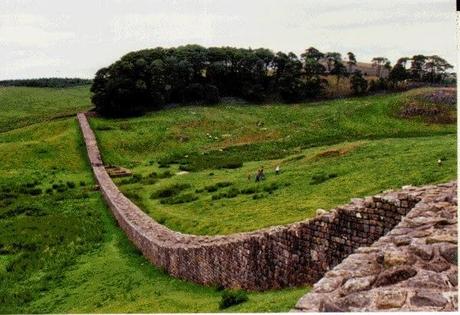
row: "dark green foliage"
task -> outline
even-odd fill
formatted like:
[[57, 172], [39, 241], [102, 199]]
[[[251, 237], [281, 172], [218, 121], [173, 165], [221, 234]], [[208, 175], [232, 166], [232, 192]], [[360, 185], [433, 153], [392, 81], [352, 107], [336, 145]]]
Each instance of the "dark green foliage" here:
[[279, 188], [279, 184], [276, 183], [272, 183], [267, 186], [263, 187], [263, 191], [268, 192], [270, 194], [274, 191], [278, 189]]
[[295, 54], [274, 53], [267, 49], [242, 49], [227, 47], [219, 47], [206, 48], [196, 45], [188, 45], [175, 48], [161, 48], [147, 49], [129, 53], [108, 67], [100, 69], [96, 74], [91, 90], [93, 93], [92, 100], [100, 114], [107, 116], [125, 116], [138, 115], [150, 110], [157, 110], [169, 103], [180, 103], [201, 102], [212, 104], [219, 102], [221, 96], [241, 97], [249, 101], [259, 103], [265, 101], [269, 95], [280, 94], [285, 101], [295, 101], [317, 96], [322, 88], [322, 81], [318, 79], [324, 68], [319, 62], [319, 58], [315, 59], [309, 55], [308, 63], [305, 67]]
[[133, 174], [131, 177], [127, 178], [124, 179], [120, 181], [120, 183], [121, 185], [137, 183], [141, 181], [143, 179], [141, 174]]
[[255, 187], [246, 187], [248, 188], [244, 188], [239, 191], [243, 194], [252, 194], [257, 192], [257, 188]]
[[92, 80], [87, 79], [73, 78], [39, 78], [37, 79], [33, 79], [11, 80], [6, 80], [0, 81], [0, 86], [15, 86], [36, 87], [42, 87], [61, 88], [78, 86], [91, 84]]
[[388, 80], [387, 80], [383, 78], [379, 78], [376, 80], [371, 80], [369, 83], [369, 92], [376, 92], [381, 91], [388, 90], [389, 86]]
[[67, 187], [71, 189], [75, 188], [75, 186], [76, 186], [74, 182], [68, 181], [66, 183]]
[[27, 193], [33, 196], [36, 196], [42, 194], [42, 189], [40, 188], [32, 188], [28, 190], [27, 189]]
[[182, 194], [174, 197], [170, 197], [161, 199], [160, 203], [163, 204], [179, 204], [191, 202], [199, 199], [198, 198], [196, 195], [195, 195], [191, 193], [185, 193], [187, 194]]
[[322, 173], [316, 173], [318, 174], [314, 174], [311, 178], [310, 184], [313, 185], [319, 184], [324, 182], [330, 179], [337, 177], [337, 174], [335, 173], [328, 173], [330, 174]]
[[14, 208], [8, 209], [6, 209], [8, 210], [0, 214], [0, 219], [1, 219], [18, 216], [18, 215], [33, 216], [41, 216], [45, 215], [43, 209], [35, 206], [20, 205]]
[[350, 83], [353, 94], [357, 95], [361, 95], [366, 93], [367, 92], [368, 84], [367, 80], [363, 78], [361, 71], [357, 70], [352, 75], [350, 79]]
[[219, 309], [223, 310], [231, 306], [240, 304], [245, 302], [248, 301], [248, 297], [246, 292], [242, 290], [224, 290], [222, 296], [221, 300], [219, 304]]
[[85, 185], [87, 184], [83, 181], [80, 181], [80, 183], [79, 183], [81, 187], [87, 186]]
[[151, 198], [154, 199], [162, 198], [166, 198], [178, 195], [180, 192], [191, 187], [190, 184], [175, 184], [158, 190], [151, 194]]
[[219, 194], [212, 195], [212, 200], [216, 200], [224, 198], [233, 198], [237, 196], [241, 192], [236, 188], [232, 187], [228, 191], [217, 193]]
[[189, 165], [185, 164], [181, 164], [179, 167], [179, 170], [184, 171], [188, 171], [186, 172], [192, 171], [192, 169]]
[[232, 185], [232, 183], [230, 182], [225, 181], [223, 182], [219, 182], [213, 185], [209, 185], [204, 187], [204, 191], [205, 190], [208, 192], [214, 192], [221, 188], [227, 187]]
[[152, 172], [147, 176], [151, 178], [156, 178], [160, 179], [169, 178], [173, 176], [173, 174], [168, 170], [165, 171], [161, 173]]

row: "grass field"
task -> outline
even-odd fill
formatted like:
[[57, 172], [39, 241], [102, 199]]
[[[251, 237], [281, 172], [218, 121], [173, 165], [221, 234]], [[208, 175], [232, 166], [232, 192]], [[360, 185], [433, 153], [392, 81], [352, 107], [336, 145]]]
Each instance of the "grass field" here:
[[[172, 229], [193, 234], [223, 234], [254, 230], [262, 227], [293, 222], [313, 216], [317, 208], [329, 209], [340, 204], [348, 202], [350, 198], [374, 194], [387, 189], [409, 184], [418, 185], [447, 181], [456, 178], [456, 124], [429, 124], [421, 117], [402, 119], [398, 116], [399, 109], [423, 93], [429, 93], [433, 89], [422, 89], [399, 94], [391, 94], [306, 104], [288, 105], [278, 104], [259, 106], [224, 104], [213, 107], [183, 107], [152, 113], [144, 117], [127, 119], [91, 119], [91, 123], [96, 132], [105, 162], [131, 168], [135, 174], [132, 178], [116, 180], [123, 192], [154, 218]], [[254, 182], [255, 171], [262, 165], [266, 171], [266, 180], [259, 183]], [[281, 166], [281, 175], [273, 175], [276, 164]], [[438, 159], [444, 160], [440, 167], [437, 163]]]
[[[197, 285], [172, 278], [148, 263], [132, 245], [117, 225], [103, 201], [99, 192], [94, 190], [94, 182], [87, 160], [86, 153], [75, 117], [59, 118], [87, 108], [87, 88], [65, 90], [9, 88], [3, 90], [0, 111], [11, 117], [11, 123], [2, 115], [3, 131], [0, 136], [0, 313], [158, 312], [217, 312], [222, 292], [216, 289]], [[247, 302], [224, 310], [232, 312], [288, 311], [309, 288], [305, 287], [260, 293], [249, 293]], [[55, 95], [67, 95], [68, 103], [62, 103], [62, 98]], [[29, 106], [32, 98], [38, 106]], [[79, 91], [73, 101], [71, 96], [75, 91]]]
[[14, 129], [34, 123], [47, 121], [54, 118], [71, 115], [78, 111], [89, 108], [91, 103], [90, 98], [89, 86], [80, 86], [76, 87], [63, 89], [45, 88], [19, 87], [0, 87], [0, 105], [2, 112], [0, 119], [0, 132]]
[[[401, 185], [445, 181], [456, 177], [455, 125], [426, 124], [422, 119], [403, 120], [395, 116], [395, 110], [417, 91], [401, 95], [396, 94], [301, 105], [274, 105], [258, 106], [222, 104], [216, 107], [190, 107], [173, 109], [127, 120], [92, 119], [106, 162], [133, 168], [135, 176], [116, 180], [123, 191], [159, 221], [175, 229], [204, 234], [227, 233], [294, 221], [310, 216], [317, 207], [327, 208], [350, 198]], [[75, 117], [66, 117], [89, 107], [88, 87], [57, 90], [46, 89], [10, 88], [1, 89], [0, 149], [0, 313], [159, 312], [217, 312], [222, 293], [218, 289], [201, 286], [172, 278], [148, 263], [131, 244], [119, 228], [96, 189]], [[248, 301], [224, 310], [232, 312], [288, 311], [309, 287], [248, 294]], [[267, 172], [267, 179], [257, 185], [253, 181], [254, 173], [262, 164]], [[273, 167], [280, 164], [281, 175], [273, 175]], [[174, 175], [186, 168], [190, 173]], [[436, 162], [438, 158], [444, 159], [441, 167]]]

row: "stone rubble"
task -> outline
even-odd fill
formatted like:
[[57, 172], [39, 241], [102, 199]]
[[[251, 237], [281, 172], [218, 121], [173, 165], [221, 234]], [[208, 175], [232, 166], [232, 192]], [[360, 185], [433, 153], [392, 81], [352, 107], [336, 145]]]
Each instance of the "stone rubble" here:
[[458, 306], [457, 215], [457, 182], [452, 182], [435, 186], [430, 185], [420, 188], [406, 187], [407, 193], [419, 196], [420, 200], [395, 228], [369, 247], [362, 247], [346, 258], [314, 285], [313, 290], [298, 301], [294, 310], [304, 312], [395, 311], [458, 311]]

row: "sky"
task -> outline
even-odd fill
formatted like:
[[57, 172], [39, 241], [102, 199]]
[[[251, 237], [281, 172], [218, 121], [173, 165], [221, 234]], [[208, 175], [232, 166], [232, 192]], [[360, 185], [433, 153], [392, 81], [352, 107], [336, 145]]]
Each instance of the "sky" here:
[[369, 62], [373, 57], [382, 56], [389, 58], [393, 63], [400, 57], [417, 54], [440, 55], [456, 66], [456, 23], [455, 0], [259, 0], [183, 0], [179, 1], [135, 0], [0, 0], [0, 79], [12, 79], [46, 77], [73, 77], [92, 78], [97, 70], [112, 63], [130, 51], [160, 46], [169, 47], [190, 44], [199, 44], [205, 46], [228, 46], [248, 48], [268, 48], [274, 51], [294, 52], [299, 54], [311, 45], [324, 52], [335, 51], [345, 54], [349, 51], [355, 52], [358, 61]]

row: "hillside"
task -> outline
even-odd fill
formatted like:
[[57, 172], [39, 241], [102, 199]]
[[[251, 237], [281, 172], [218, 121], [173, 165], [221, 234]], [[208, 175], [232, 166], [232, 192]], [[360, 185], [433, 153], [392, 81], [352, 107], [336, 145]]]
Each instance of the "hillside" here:
[[[227, 233], [289, 222], [311, 216], [317, 207], [329, 208], [350, 198], [409, 183], [420, 184], [450, 180], [456, 176], [455, 123], [434, 124], [421, 117], [399, 118], [399, 109], [414, 103], [418, 96], [432, 90], [419, 90], [406, 93], [296, 105], [273, 104], [264, 106], [225, 104], [214, 107], [185, 107], [156, 112], [144, 117], [116, 120], [96, 118], [90, 119], [100, 142], [106, 162], [127, 167], [134, 171], [135, 176], [117, 179], [121, 188], [155, 218], [174, 229], [205, 234]], [[1, 89], [0, 110], [7, 115], [2, 116], [0, 138], [0, 195], [0, 313], [99, 312], [217, 312], [223, 291], [174, 279], [151, 265], [137, 251], [118, 227], [94, 185], [84, 146], [74, 115], [77, 111], [90, 109], [88, 88], [54, 89], [11, 88]], [[288, 311], [308, 287], [249, 294], [248, 302], [226, 309], [231, 312]], [[190, 184], [180, 195], [187, 193], [197, 196], [198, 200], [176, 204], [160, 203], [165, 198], [150, 198], [164, 188], [182, 187], [178, 184]], [[254, 173], [263, 164], [267, 179], [256, 186]], [[273, 167], [281, 165], [281, 175], [273, 175]], [[187, 168], [188, 174], [169, 176]], [[444, 159], [441, 167], [435, 162], [440, 158]], [[249, 172], [252, 176], [251, 183], [247, 178]]]
[[[400, 118], [400, 111], [435, 89], [420, 89], [400, 94], [391, 94], [316, 103], [291, 105], [277, 104], [258, 106], [227, 104], [211, 107], [183, 107], [152, 113], [144, 117], [125, 119], [110, 119], [92, 118], [91, 122], [99, 140], [105, 163], [129, 168], [136, 174], [130, 178], [116, 179], [123, 192], [154, 218], [174, 230], [195, 234], [227, 234], [298, 221], [313, 216], [317, 208], [329, 209], [352, 198], [378, 193], [383, 190], [409, 184], [419, 185], [453, 179], [456, 174], [456, 125], [451, 123], [443, 124], [428, 123], [424, 117]], [[267, 179], [255, 184], [255, 175], [259, 167], [264, 167]], [[280, 176], [274, 175], [276, 165], [281, 167]], [[454, 113], [455, 109], [446, 104], [446, 112]], [[441, 166], [436, 162], [440, 159], [444, 160]]]
[[69, 88], [46, 88], [24, 87], [0, 87], [0, 103], [2, 114], [0, 117], [0, 132], [6, 131], [25, 126], [35, 123], [47, 121], [57, 117], [70, 116], [79, 111], [87, 109], [91, 106], [89, 86], [81, 86]]
[[[89, 109], [87, 98], [88, 88], [59, 90], [45, 89], [2, 88], [0, 111], [9, 115], [2, 115], [2, 128], [9, 130], [0, 132], [0, 238], [0, 313], [61, 313], [100, 312], [104, 313], [131, 312], [216, 312], [223, 292], [213, 288], [204, 287], [175, 279], [149, 264], [138, 252], [118, 227], [104, 203], [99, 192], [94, 189], [94, 182], [79, 129], [75, 119], [76, 111]], [[308, 290], [304, 287], [263, 293], [250, 293], [248, 302], [227, 309], [231, 312], [246, 312], [287, 311], [293, 306], [298, 298]]]

